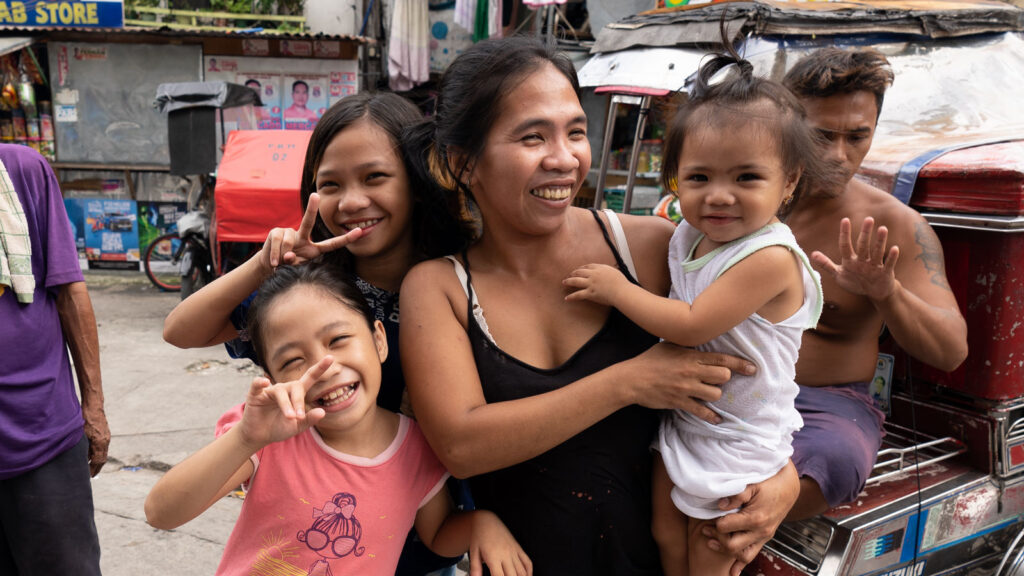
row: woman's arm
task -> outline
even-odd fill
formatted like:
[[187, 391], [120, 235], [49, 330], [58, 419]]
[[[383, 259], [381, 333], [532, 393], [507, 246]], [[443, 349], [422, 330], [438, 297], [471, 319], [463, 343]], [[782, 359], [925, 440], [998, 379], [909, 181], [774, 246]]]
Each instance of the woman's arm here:
[[682, 408], [713, 421], [717, 417], [700, 401], [714, 401], [721, 395], [717, 385], [727, 382], [732, 370], [754, 371], [750, 362], [719, 354], [704, 354], [662, 343], [637, 357], [614, 365], [557, 390], [517, 400], [488, 404], [485, 400], [467, 334], [456, 313], [454, 306], [465, 307], [465, 296], [448, 261], [430, 261], [414, 267], [407, 276], [401, 291], [402, 326], [401, 335], [402, 362], [408, 388], [421, 427], [441, 461], [457, 477], [467, 477], [515, 465], [549, 450], [621, 408], [637, 403], [652, 408]]
[[205, 347], [223, 343], [238, 337], [238, 331], [230, 321], [231, 312], [240, 304], [281, 264], [297, 264], [342, 247], [360, 237], [362, 231], [358, 229], [344, 235], [320, 242], [312, 241], [311, 234], [318, 210], [319, 196], [314, 193], [310, 198], [298, 230], [279, 228], [271, 230], [261, 250], [240, 266], [206, 286], [177, 305], [165, 320], [163, 336], [167, 342], [181, 348]]

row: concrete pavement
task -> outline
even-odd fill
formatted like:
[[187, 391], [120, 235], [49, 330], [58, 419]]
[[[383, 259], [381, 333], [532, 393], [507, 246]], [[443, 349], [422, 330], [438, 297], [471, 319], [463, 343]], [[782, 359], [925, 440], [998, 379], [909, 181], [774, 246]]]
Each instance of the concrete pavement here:
[[242, 502], [236, 497], [225, 497], [197, 519], [174, 531], [155, 530], [146, 523], [142, 504], [150, 488], [163, 472], [211, 440], [215, 422], [221, 413], [242, 400], [253, 375], [258, 373], [249, 361], [230, 360], [222, 347], [182, 351], [162, 341], [162, 321], [178, 301], [178, 294], [158, 292], [142, 274], [131, 272], [87, 272], [85, 276], [97, 317], [106, 410], [112, 433], [108, 464], [93, 481], [96, 520], [103, 554], [101, 562], [104, 576], [128, 576], [178, 574], [198, 575], [213, 574]]

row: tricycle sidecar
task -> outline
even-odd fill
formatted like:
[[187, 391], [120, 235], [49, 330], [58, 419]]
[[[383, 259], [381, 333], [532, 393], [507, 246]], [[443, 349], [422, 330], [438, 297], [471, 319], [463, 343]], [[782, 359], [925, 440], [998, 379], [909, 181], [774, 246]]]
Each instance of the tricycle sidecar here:
[[[695, 72], [708, 43], [719, 41], [721, 21], [740, 52], [763, 74], [778, 79], [804, 54], [821, 46], [871, 46], [885, 53], [897, 78], [886, 95], [873, 146], [858, 176], [910, 204], [931, 223], [944, 247], [946, 274], [968, 325], [969, 358], [954, 373], [943, 373], [913, 361], [893, 345], [879, 361], [892, 391], [883, 395], [890, 417], [874, 474], [857, 500], [808, 521], [785, 523], [745, 573], [762, 575], [875, 576], [950, 574], [1024, 575], [1024, 292], [1024, 114], [1018, 99], [1024, 92], [1024, 12], [1002, 2], [764, 2], [719, 2], [688, 8], [655, 10], [609, 26], [599, 35], [594, 56], [580, 72], [582, 85], [621, 96], [611, 102], [648, 106], [659, 92], [685, 90], [686, 78]], [[632, 154], [624, 211], [628, 211], [637, 154]], [[605, 132], [605, 160], [610, 135]], [[634, 146], [644, 137], [639, 128]]]

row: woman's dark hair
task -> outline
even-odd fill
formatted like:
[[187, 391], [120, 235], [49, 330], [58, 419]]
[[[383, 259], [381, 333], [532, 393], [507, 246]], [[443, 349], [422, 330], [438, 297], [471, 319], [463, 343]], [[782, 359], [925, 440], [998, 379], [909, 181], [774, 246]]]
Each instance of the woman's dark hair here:
[[[679, 162], [687, 136], [701, 126], [720, 127], [722, 123], [759, 123], [767, 133], [773, 135], [781, 157], [783, 172], [789, 175], [801, 170], [800, 180], [794, 192], [792, 201], [783, 205], [782, 210], [787, 212], [807, 191], [830, 190], [843, 180], [837, 167], [823, 159], [821, 152], [824, 146], [819, 136], [807, 123], [805, 110], [797, 98], [786, 88], [777, 82], [755, 76], [752, 64], [732, 53], [716, 55], [702, 64], [687, 96], [683, 97], [678, 109], [667, 127], [661, 180], [666, 189], [675, 191]], [[713, 85], [711, 79], [724, 69], [725, 78]]]
[[[570, 83], [578, 98], [580, 93], [579, 82], [572, 62], [562, 53], [532, 37], [515, 36], [484, 41], [470, 47], [453, 61], [441, 78], [435, 116], [407, 132], [406, 137], [419, 165], [417, 172], [421, 175], [428, 174], [445, 189], [451, 192], [458, 190], [471, 199], [472, 195], [462, 178], [482, 153], [487, 138], [501, 110], [504, 97], [510, 92], [516, 83], [546, 64], [554, 66]], [[453, 152], [457, 152], [458, 164], [453, 166]]]
[[[316, 191], [316, 174], [326, 149], [335, 136], [356, 123], [365, 119], [383, 130], [389, 137], [408, 174], [410, 193], [413, 203], [411, 217], [414, 248], [422, 260], [459, 252], [469, 241], [469, 231], [459, 224], [446, 208], [444, 196], [430, 180], [419, 176], [401, 144], [403, 133], [408, 127], [422, 121], [423, 115], [413, 103], [397, 94], [385, 92], [363, 92], [344, 98], [329, 108], [315, 126], [307, 148], [300, 187], [300, 198], [303, 211], [312, 193]], [[313, 240], [322, 241], [334, 236], [318, 213], [312, 233]], [[347, 249], [335, 251], [332, 258], [351, 270], [352, 258]]]
[[328, 296], [333, 298], [362, 316], [373, 331], [375, 317], [365, 297], [355, 284], [352, 276], [346, 273], [332, 262], [311, 262], [293, 266], [279, 266], [261, 285], [248, 310], [246, 321], [246, 329], [260, 366], [269, 372], [266, 359], [266, 337], [265, 332], [266, 312], [275, 300], [297, 286], [307, 286], [319, 288]]
[[823, 98], [839, 94], [847, 94], [860, 91], [866, 91], [874, 94], [878, 115], [881, 111], [885, 92], [894, 80], [894, 74], [886, 57], [880, 52], [872, 48], [856, 49], [843, 49], [836, 47], [824, 47], [813, 52], [798, 61], [783, 79], [783, 84], [800, 98]]

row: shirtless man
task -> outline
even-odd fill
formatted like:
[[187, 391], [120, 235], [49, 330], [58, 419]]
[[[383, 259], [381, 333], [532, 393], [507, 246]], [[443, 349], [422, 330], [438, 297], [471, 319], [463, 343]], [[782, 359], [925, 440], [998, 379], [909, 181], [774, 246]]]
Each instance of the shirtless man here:
[[786, 220], [822, 277], [825, 305], [817, 329], [805, 332], [795, 377], [802, 388], [796, 402], [806, 425], [794, 438], [794, 462], [801, 477], [801, 494], [788, 519], [804, 519], [856, 498], [870, 474], [880, 444], [883, 415], [874, 407], [867, 388], [875, 371], [880, 331], [885, 324], [900, 347], [919, 360], [947, 372], [960, 365], [967, 355], [966, 326], [946, 278], [941, 243], [923, 217], [890, 194], [853, 178], [871, 145], [884, 94], [894, 77], [884, 56], [876, 51], [824, 48], [800, 60], [783, 80], [807, 108], [808, 119], [828, 141], [828, 155], [842, 165], [846, 184], [833, 193], [821, 193], [802, 199]]

